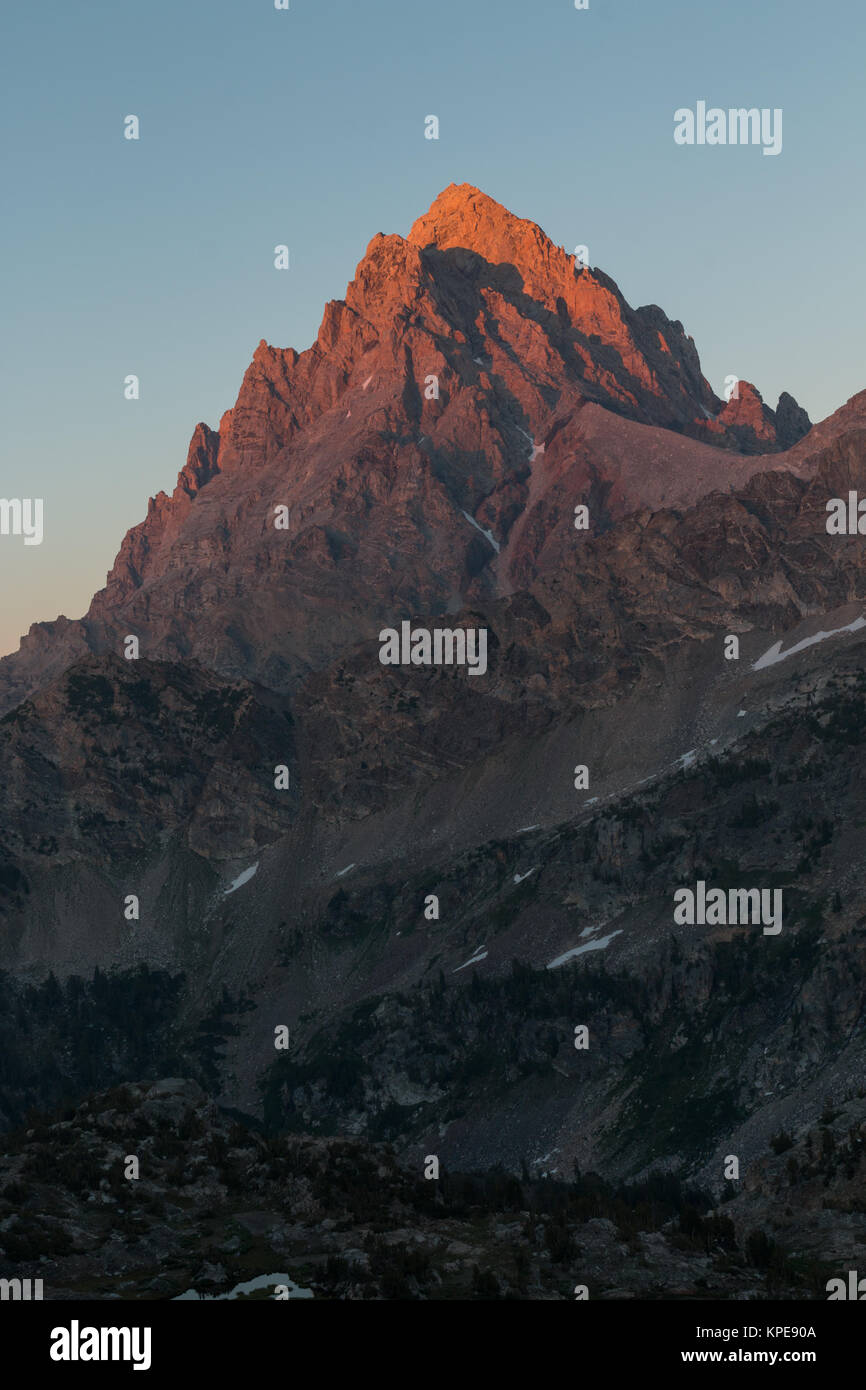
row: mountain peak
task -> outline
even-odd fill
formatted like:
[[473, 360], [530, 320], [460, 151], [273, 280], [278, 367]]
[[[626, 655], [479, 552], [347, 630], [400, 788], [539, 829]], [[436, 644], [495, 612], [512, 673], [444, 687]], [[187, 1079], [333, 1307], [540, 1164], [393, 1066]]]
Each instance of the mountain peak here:
[[528, 220], [520, 218], [473, 185], [466, 183], [450, 185], [439, 194], [426, 214], [417, 219], [410, 230], [408, 242], [421, 248], [434, 245], [441, 250], [459, 247], [473, 251], [494, 263], [505, 261], [517, 263], [526, 258], [527, 251], [552, 249], [552, 244], [539, 226]]
[[[259, 341], [233, 407], [223, 415], [218, 432], [198, 424], [172, 497], [160, 492], [123, 541], [107, 582], [82, 622], [57, 626], [51, 654], [49, 627], [40, 627], [0, 670], [0, 713], [83, 650], [118, 650], [118, 637], [147, 628], [149, 656], [171, 660], [199, 659], [224, 673], [288, 689], [371, 620], [388, 620], [409, 594], [417, 610], [519, 588], [544, 567], [547, 526], [584, 495], [606, 499], [595, 506], [605, 527], [641, 508], [693, 504], [706, 490], [742, 482], [760, 465], [742, 461], [790, 446], [810, 425], [791, 396], [780, 401], [781, 427], [749, 382], [725, 405], [702, 375], [696, 347], [680, 323], [652, 304], [633, 310], [608, 275], [582, 265], [536, 226], [466, 182], [445, 188], [408, 234], [374, 236], [343, 299], [327, 303], [316, 344], [301, 353]], [[286, 631], [266, 594], [251, 598], [265, 572], [280, 586], [286, 611], [306, 614], [303, 624]], [[337, 622], [331, 601], [351, 563], [353, 607]], [[276, 526], [267, 499], [292, 511], [292, 541]], [[197, 615], [187, 628], [180, 611]]]

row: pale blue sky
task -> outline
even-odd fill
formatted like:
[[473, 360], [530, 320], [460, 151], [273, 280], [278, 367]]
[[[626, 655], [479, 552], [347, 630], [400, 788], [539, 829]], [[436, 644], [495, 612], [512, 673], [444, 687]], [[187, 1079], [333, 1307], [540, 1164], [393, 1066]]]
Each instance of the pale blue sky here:
[[[788, 388], [818, 420], [866, 385], [860, 342], [866, 305], [862, 265], [865, 17], [856, 0], [734, 0], [715, 6], [688, 0], [592, 0], [584, 13], [569, 0], [292, 0], [289, 12], [274, 11], [272, 0], [92, 0], [80, 6], [9, 2], [4, 13], [0, 81], [4, 134], [2, 416], [4, 431], [0, 496], [45, 499], [45, 538], [41, 547], [0, 536], [0, 651], [11, 650], [32, 620], [80, 615], [104, 579], [126, 529], [143, 518], [150, 494], [172, 488], [197, 420], [217, 426], [260, 339], [301, 350], [315, 338], [325, 300], [340, 297], [375, 232], [405, 232], [449, 182], [472, 182], [571, 249], [581, 242], [633, 304], [658, 303], [694, 336], [706, 374], [720, 395], [729, 372], [754, 381], [771, 405]], [[752, 147], [682, 148], [673, 143], [673, 111], [701, 100], [716, 105], [783, 108], [783, 151], [776, 159]], [[141, 400], [125, 402], [122, 379], [131, 371], [141, 376]], [[132, 112], [142, 120], [140, 142], [123, 140], [123, 117]], [[273, 246], [290, 245], [292, 270], [273, 270]], [[440, 141], [423, 139], [427, 114], [441, 118]]]

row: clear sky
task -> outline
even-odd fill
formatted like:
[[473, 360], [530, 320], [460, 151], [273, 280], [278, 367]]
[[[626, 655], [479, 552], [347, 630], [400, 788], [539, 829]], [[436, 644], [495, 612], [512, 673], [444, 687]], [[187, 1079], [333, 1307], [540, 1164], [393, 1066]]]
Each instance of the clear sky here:
[[[473, 183], [569, 248], [583, 242], [633, 305], [656, 302], [694, 336], [706, 375], [719, 395], [729, 372], [753, 381], [773, 407], [782, 388], [791, 391], [817, 421], [866, 385], [861, 344], [866, 311], [863, 257], [866, 20], [862, 0], [592, 0], [586, 12], [563, 0], [296, 0], [284, 12], [267, 0], [87, 0], [77, 5], [7, 0], [2, 25], [0, 80], [4, 142], [2, 206], [2, 497], [44, 498], [44, 541], [37, 547], [0, 535], [0, 652], [12, 650], [32, 620], [81, 616], [112, 563], [125, 530], [143, 518], [150, 494], [172, 489], [197, 420], [217, 426], [260, 339], [301, 350], [315, 338], [326, 299], [341, 297], [372, 235], [406, 231], [450, 182]], [[783, 149], [775, 158], [754, 147], [683, 147], [673, 143], [674, 111], [704, 99], [709, 106], [783, 108]], [[129, 372], [141, 377], [141, 399], [125, 401], [122, 383]], [[291, 270], [274, 270], [273, 247], [290, 246]], [[140, 141], [122, 138], [127, 114], [140, 117]], [[424, 117], [440, 119], [440, 140], [424, 139]]]

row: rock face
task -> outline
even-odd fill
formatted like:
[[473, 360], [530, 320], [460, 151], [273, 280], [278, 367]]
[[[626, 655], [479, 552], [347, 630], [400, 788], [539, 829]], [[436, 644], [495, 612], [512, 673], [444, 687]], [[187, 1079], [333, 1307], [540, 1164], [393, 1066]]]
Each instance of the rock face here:
[[811, 430], [811, 423], [807, 413], [788, 392], [782, 392], [776, 407], [775, 420], [776, 441], [779, 447], [784, 450], [791, 448]]
[[717, 421], [725, 430], [734, 435], [744, 452], [760, 452], [777, 439], [773, 413], [767, 409], [759, 392], [750, 382], [740, 380]]

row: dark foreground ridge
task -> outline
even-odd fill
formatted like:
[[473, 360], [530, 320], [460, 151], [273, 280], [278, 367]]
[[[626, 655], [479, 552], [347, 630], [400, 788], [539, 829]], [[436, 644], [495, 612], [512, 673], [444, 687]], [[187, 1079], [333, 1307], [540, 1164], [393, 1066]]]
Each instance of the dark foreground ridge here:
[[[58, 1115], [33, 1120], [12, 1138], [0, 1168], [0, 1223], [4, 1252], [0, 1277], [42, 1278], [45, 1299], [171, 1299], [193, 1290], [201, 1296], [222, 1297], [265, 1274], [289, 1276], [289, 1297], [374, 1299], [574, 1299], [576, 1284], [584, 1284], [591, 1299], [826, 1299], [825, 1284], [834, 1271], [818, 1259], [788, 1258], [769, 1230], [752, 1224], [762, 1209], [755, 1195], [744, 1194], [714, 1209], [708, 1193], [684, 1188], [675, 1176], [654, 1173], [641, 1183], [612, 1186], [594, 1173], [563, 1180], [509, 1174], [500, 1169], [471, 1174], [443, 1171], [430, 1181], [398, 1161], [391, 1146], [350, 1139], [268, 1136], [225, 1115], [190, 1080], [168, 1079], [114, 1088]], [[817, 1182], [824, 1186], [827, 1209], [862, 1168], [866, 1099], [862, 1093], [798, 1145], [781, 1135], [773, 1147], [784, 1159], [791, 1204]], [[278, 1277], [235, 1297], [274, 1298]], [[134, 1152], [143, 1176], [128, 1181], [122, 1170]]]

